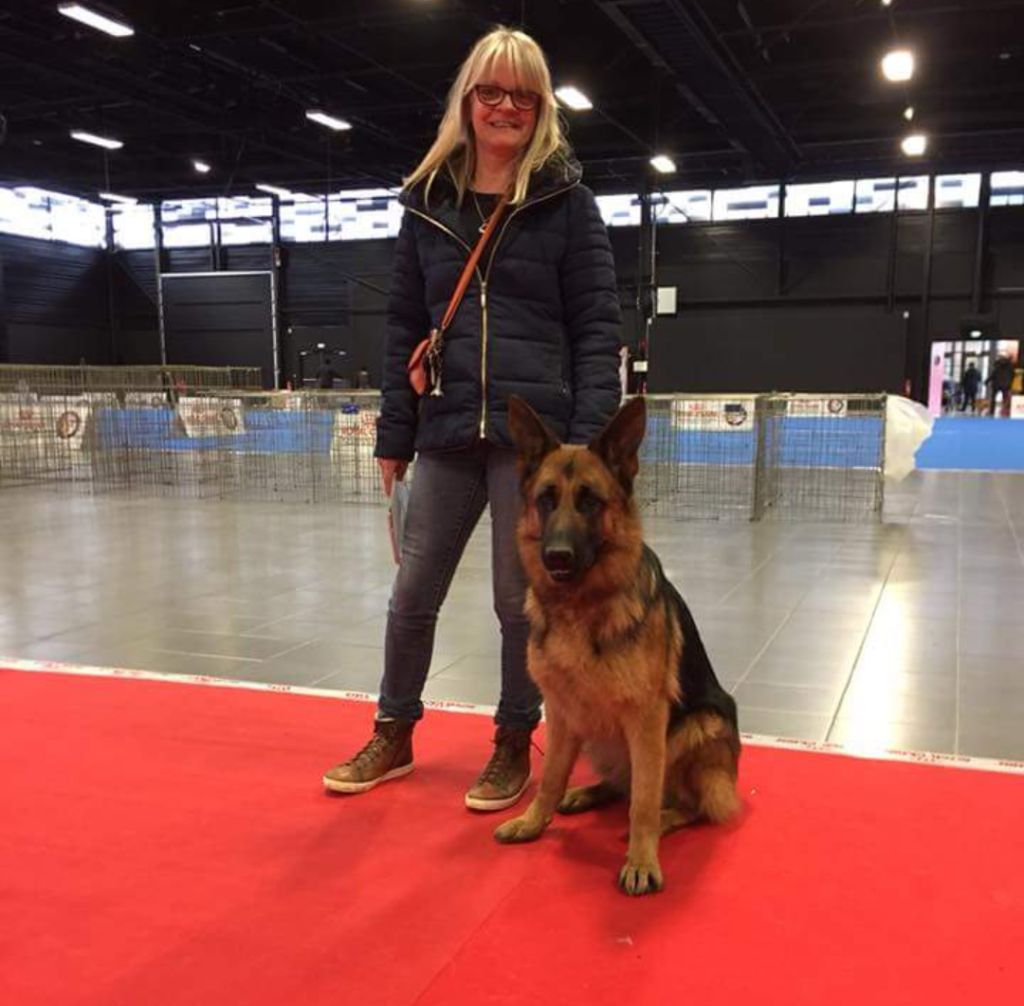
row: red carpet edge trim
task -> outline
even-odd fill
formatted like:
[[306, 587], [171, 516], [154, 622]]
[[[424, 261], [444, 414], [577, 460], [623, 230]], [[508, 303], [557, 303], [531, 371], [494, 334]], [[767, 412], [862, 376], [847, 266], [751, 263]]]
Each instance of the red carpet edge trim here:
[[[24, 659], [0, 656], [0, 671], [36, 672], [98, 677], [122, 678], [168, 682], [180, 684], [274, 692], [362, 702], [376, 702], [377, 695], [365, 692], [267, 683], [239, 681], [203, 675], [183, 675], [122, 668], [96, 667], [65, 662]], [[891, 748], [881, 749], [862, 749], [853, 745], [742, 733], [743, 743], [762, 747], [777, 748], [876, 760], [886, 760], [1018, 775], [1024, 775], [1024, 762], [1006, 759], [993, 759], [954, 754], [911, 751]], [[452, 700], [424, 700], [424, 707], [450, 712], [494, 716], [495, 707]]]

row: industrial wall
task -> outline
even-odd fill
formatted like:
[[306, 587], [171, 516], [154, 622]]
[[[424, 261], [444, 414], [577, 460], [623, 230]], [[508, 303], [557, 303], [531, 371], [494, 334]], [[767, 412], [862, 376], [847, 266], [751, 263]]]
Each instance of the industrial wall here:
[[[655, 235], [655, 284], [677, 288], [678, 306], [674, 315], [657, 317], [648, 343], [650, 392], [734, 390], [902, 390], [908, 376], [921, 395], [930, 341], [959, 338], [961, 320], [968, 315], [990, 315], [1002, 338], [1024, 338], [1024, 207], [977, 209], [659, 226]], [[20, 238], [0, 237], [0, 360], [12, 362], [159, 362], [154, 252], [105, 252]], [[268, 246], [164, 249], [161, 268], [169, 272], [276, 268], [282, 379], [298, 379], [301, 352], [322, 343], [335, 352], [335, 369], [353, 381], [364, 366], [378, 384], [393, 240], [379, 240], [281, 245], [276, 263]], [[650, 283], [649, 249], [641, 250], [639, 227], [611, 228], [625, 319], [623, 338], [635, 350], [643, 336], [636, 309], [638, 286]]]

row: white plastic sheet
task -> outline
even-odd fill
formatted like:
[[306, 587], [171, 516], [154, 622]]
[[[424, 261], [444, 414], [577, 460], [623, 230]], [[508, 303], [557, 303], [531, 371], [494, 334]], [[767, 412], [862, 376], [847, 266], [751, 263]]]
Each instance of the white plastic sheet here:
[[886, 413], [885, 454], [884, 477], [893, 482], [901, 482], [915, 467], [915, 452], [931, 433], [934, 420], [924, 405], [901, 396], [889, 395], [887, 399]]

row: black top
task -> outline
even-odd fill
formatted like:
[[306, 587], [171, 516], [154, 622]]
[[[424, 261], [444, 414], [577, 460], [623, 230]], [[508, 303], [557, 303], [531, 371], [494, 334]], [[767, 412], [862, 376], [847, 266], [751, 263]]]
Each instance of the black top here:
[[460, 213], [461, 232], [470, 245], [474, 245], [479, 236], [482, 228], [496, 207], [499, 199], [498, 194], [484, 193], [478, 193], [468, 189], [465, 195]]

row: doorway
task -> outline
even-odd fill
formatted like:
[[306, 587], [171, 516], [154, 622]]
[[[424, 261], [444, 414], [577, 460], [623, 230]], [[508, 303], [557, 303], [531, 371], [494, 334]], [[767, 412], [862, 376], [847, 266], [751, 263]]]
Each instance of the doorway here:
[[[996, 403], [992, 402], [993, 392], [991, 378], [999, 357], [1008, 357], [1016, 367], [1020, 358], [1020, 343], [1016, 340], [995, 340], [970, 339], [932, 343], [928, 406], [932, 415], [968, 416], [993, 414], [992, 406], [1001, 412], [1009, 402], [1009, 394], [996, 393]], [[978, 375], [972, 378], [968, 373], [973, 368]]]

